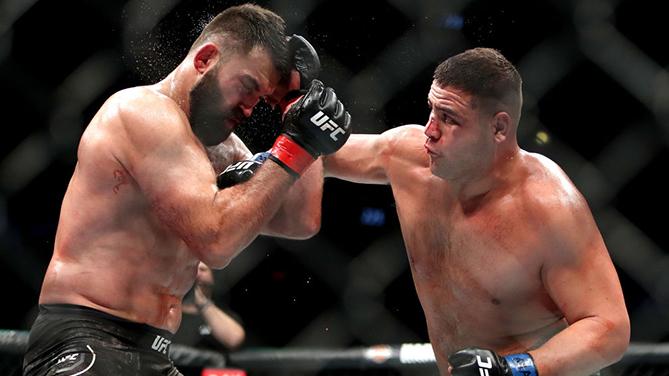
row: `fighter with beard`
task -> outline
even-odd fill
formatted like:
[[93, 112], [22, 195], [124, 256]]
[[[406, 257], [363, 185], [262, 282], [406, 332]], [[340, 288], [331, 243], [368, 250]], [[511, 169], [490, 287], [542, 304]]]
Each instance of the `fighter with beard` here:
[[[216, 136], [214, 142], [225, 140], [244, 117], [248, 117], [261, 96], [277, 98], [287, 87], [276, 88], [283, 81], [295, 86], [296, 73], [289, 68], [284, 20], [276, 14], [258, 6], [248, 4], [230, 8], [216, 16], [202, 31], [182, 63], [164, 79], [154, 85], [126, 89], [111, 96], [98, 111], [83, 134], [78, 149], [78, 161], [63, 200], [53, 253], [40, 293], [40, 312], [32, 328], [24, 365], [24, 375], [82, 374], [91, 375], [180, 375], [168, 356], [171, 337], [180, 325], [183, 297], [195, 281], [199, 261], [215, 268], [222, 268], [260, 233], [306, 238], [318, 230], [322, 189], [322, 167], [317, 157], [336, 151], [348, 138], [350, 117], [331, 89], [314, 80], [307, 87], [307, 92], [286, 111], [282, 134], [270, 151], [269, 158], [250, 180], [219, 191], [215, 173], [202, 140]], [[335, 130], [322, 130], [308, 120], [320, 111], [331, 119]], [[310, 186], [307, 196], [301, 186]]]

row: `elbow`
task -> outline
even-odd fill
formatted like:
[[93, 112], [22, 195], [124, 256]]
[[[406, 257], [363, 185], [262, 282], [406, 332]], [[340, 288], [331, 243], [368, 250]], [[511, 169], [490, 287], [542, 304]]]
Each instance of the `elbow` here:
[[210, 250], [202, 250], [198, 252], [195, 252], [198, 259], [212, 269], [222, 269], [226, 267], [232, 260], [233, 256], [225, 254], [214, 252]]
[[320, 230], [321, 225], [320, 216], [314, 219], [313, 217], [303, 221], [297, 228], [297, 231], [294, 233], [293, 238], [299, 240], [305, 240], [310, 238], [316, 235]]
[[270, 222], [266, 227], [263, 232], [266, 235], [274, 236], [297, 240], [305, 240], [310, 238], [317, 234], [320, 230], [321, 224], [321, 219], [320, 215], [304, 215], [304, 216], [289, 218], [292, 220], [287, 220], [288, 217], [284, 216]]
[[227, 266], [231, 261], [235, 257], [255, 239], [258, 234], [249, 229], [231, 228], [223, 228], [211, 226], [209, 230], [190, 235], [182, 238], [190, 250], [195, 254], [198, 259], [214, 269], [221, 269]]
[[230, 350], [234, 350], [241, 346], [245, 340], [245, 331], [242, 326], [233, 320], [233, 322], [226, 322], [224, 327], [219, 326], [218, 331], [214, 330], [213, 334], [214, 338], [222, 344], [226, 349]]
[[234, 350], [238, 348], [242, 345], [245, 340], [245, 330], [241, 329], [235, 333], [229, 340], [228, 347], [230, 350]]
[[628, 348], [630, 341], [630, 322], [626, 313], [619, 318], [611, 319], [602, 319], [602, 323], [604, 328], [602, 335], [599, 339], [597, 347], [601, 356], [607, 364], [612, 364], [621, 360]]
[[198, 259], [204, 263], [212, 269], [217, 269], [215, 270], [226, 268], [232, 260], [233, 256], [226, 257], [206, 255]]
[[211, 241], [187, 241], [186, 244], [192, 253], [201, 261], [213, 269], [221, 269], [226, 267], [234, 257], [235, 253], [231, 252], [229, 245], [227, 246], [220, 241], [213, 240]]
[[616, 323], [616, 326], [613, 332], [613, 336], [612, 340], [613, 344], [611, 354], [612, 362], [617, 362], [622, 359], [629, 346], [630, 340], [630, 335], [631, 329], [628, 315], [625, 313], [623, 317]]

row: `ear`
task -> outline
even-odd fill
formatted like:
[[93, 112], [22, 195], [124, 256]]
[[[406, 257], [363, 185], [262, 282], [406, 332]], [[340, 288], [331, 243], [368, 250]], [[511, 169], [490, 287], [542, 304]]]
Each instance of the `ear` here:
[[193, 59], [193, 64], [196, 71], [201, 74], [206, 72], [211, 66], [215, 65], [218, 60], [220, 56], [219, 50], [217, 46], [213, 43], [206, 43], [198, 48]]
[[511, 117], [507, 112], [501, 111], [494, 114], [492, 122], [492, 129], [494, 138], [496, 142], [501, 143], [506, 139], [507, 135], [510, 130], [511, 126]]

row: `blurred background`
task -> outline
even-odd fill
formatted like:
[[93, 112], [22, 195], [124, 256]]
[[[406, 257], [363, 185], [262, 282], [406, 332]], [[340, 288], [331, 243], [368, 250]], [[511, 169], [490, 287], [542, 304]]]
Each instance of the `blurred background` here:
[[[496, 47], [517, 66], [524, 80], [525, 105], [519, 133], [520, 147], [547, 155], [560, 164], [589, 201], [621, 279], [632, 322], [632, 341], [669, 341], [669, 236], [663, 215], [669, 211], [666, 176], [669, 157], [669, 92], [666, 5], [660, 0], [530, 0], [508, 1], [480, 0], [339, 0], [335, 1], [277, 0], [258, 2], [285, 17], [289, 32], [303, 35], [311, 41], [321, 56], [323, 81], [335, 88], [352, 115], [356, 133], [377, 133], [407, 123], [425, 124], [428, 114], [426, 99], [434, 67], [447, 57], [474, 46]], [[78, 139], [99, 106], [111, 94], [123, 88], [156, 82], [170, 72], [184, 57], [192, 41], [211, 17], [236, 1], [138, 0], [0, 0], [0, 84], [2, 88], [0, 152], [0, 282], [5, 294], [0, 323], [1, 328], [28, 329], [34, 317], [40, 287], [52, 250], [61, 201], [75, 164]], [[416, 297], [389, 187], [360, 185], [328, 179], [325, 184], [322, 231], [309, 241], [292, 241], [261, 237], [216, 276], [215, 300], [239, 315], [247, 332], [246, 346], [307, 346], [334, 347], [428, 341], [422, 311]], [[239, 132], [254, 152], [264, 149], [273, 136], [258, 119]]]

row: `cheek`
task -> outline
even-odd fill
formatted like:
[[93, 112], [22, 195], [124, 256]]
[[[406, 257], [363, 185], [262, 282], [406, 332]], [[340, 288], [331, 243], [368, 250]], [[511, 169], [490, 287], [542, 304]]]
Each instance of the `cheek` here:
[[491, 163], [494, 158], [495, 152], [495, 145], [488, 140], [482, 139], [484, 140], [477, 140], [471, 144], [470, 149], [470, 159], [472, 160], [472, 164], [478, 165], [481, 169], [486, 169], [489, 164]]
[[441, 134], [444, 146], [448, 149], [458, 149], [468, 144], [469, 142], [466, 134], [463, 134], [460, 128], [453, 126], [447, 126], [442, 128], [442, 134]]
[[238, 91], [233, 89], [224, 89], [220, 91], [219, 101], [220, 99], [222, 105], [226, 109], [237, 106], [240, 101], [240, 95]]
[[221, 98], [220, 98], [223, 104], [229, 105], [234, 102], [238, 100], [238, 94], [234, 91], [226, 90], [221, 92]]

